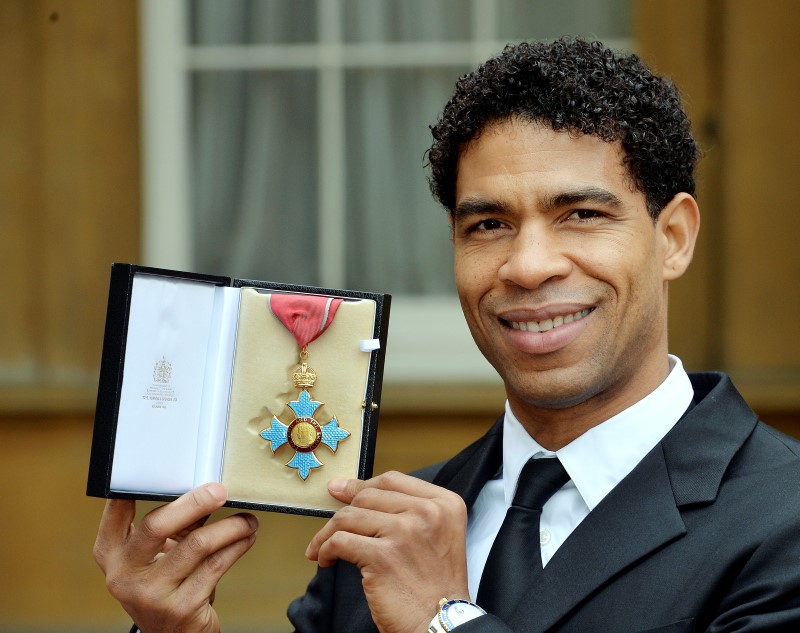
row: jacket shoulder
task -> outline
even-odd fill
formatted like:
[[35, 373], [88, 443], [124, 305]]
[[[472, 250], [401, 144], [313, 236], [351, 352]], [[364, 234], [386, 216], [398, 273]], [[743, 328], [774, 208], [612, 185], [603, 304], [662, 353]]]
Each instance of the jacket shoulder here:
[[784, 433], [760, 420], [755, 432], [765, 434], [765, 440], [773, 444], [773, 448], [780, 451], [784, 450], [789, 452], [800, 461], [800, 440]]
[[438, 463], [427, 466], [409, 473], [412, 476], [427, 482], [432, 482], [442, 469], [450, 460], [444, 460]]

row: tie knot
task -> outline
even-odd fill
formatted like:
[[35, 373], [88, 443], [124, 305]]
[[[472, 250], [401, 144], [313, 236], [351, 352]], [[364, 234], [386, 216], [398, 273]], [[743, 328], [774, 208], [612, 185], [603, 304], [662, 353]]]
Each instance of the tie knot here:
[[512, 505], [526, 508], [541, 511], [545, 503], [569, 480], [569, 476], [560, 461], [556, 458], [543, 458], [535, 459], [531, 458], [524, 466], [519, 477]]

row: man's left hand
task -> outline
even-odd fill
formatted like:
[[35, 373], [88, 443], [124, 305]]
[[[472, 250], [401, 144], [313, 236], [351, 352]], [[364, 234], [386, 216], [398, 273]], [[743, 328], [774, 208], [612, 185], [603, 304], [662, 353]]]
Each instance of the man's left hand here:
[[337, 511], [333, 518], [311, 540], [305, 555], [323, 567], [334, 565], [340, 559], [355, 564], [361, 571], [364, 591], [374, 620], [381, 633], [420, 633], [426, 630], [435, 613], [439, 599], [469, 599], [465, 547], [467, 512], [463, 499], [453, 492], [398, 472], [389, 472], [369, 480], [339, 479], [330, 482], [327, 489], [334, 498], [349, 505]]

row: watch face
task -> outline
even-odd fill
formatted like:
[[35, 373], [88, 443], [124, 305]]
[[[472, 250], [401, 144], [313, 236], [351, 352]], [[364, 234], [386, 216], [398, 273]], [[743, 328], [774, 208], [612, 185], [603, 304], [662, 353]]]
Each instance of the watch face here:
[[442, 623], [448, 631], [485, 613], [485, 611], [476, 605], [464, 600], [451, 600], [441, 607], [440, 615]]

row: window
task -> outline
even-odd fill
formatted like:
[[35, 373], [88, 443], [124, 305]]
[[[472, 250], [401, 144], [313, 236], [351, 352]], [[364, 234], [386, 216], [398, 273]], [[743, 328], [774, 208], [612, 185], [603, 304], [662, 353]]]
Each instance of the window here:
[[497, 381], [495, 374], [473, 345], [454, 295], [447, 214], [432, 200], [422, 167], [432, 125], [459, 76], [502, 49], [506, 42], [576, 33], [602, 39], [614, 47], [628, 47], [628, 0], [333, 0], [141, 0], [145, 199], [144, 259], [149, 265], [296, 283], [387, 292], [394, 294], [386, 381]]

